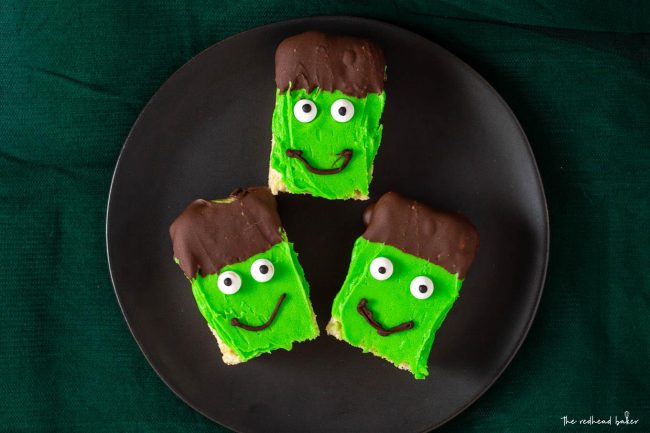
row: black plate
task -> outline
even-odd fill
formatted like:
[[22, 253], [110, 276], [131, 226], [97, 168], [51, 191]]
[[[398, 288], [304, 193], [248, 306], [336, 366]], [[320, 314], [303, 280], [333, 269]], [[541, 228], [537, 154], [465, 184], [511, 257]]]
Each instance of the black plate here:
[[[545, 199], [534, 158], [520, 125], [504, 101], [474, 70], [438, 45], [398, 27], [366, 19], [333, 17], [297, 20], [269, 25], [234, 36], [209, 48], [183, 66], [158, 91], [140, 115], [125, 144], [116, 167], [108, 205], [107, 240], [111, 274], [118, 300], [134, 338], [157, 373], [180, 398], [210, 419], [238, 431], [329, 432], [417, 432], [431, 429], [454, 417], [486, 391], [506, 367], [527, 335], [541, 295], [548, 255], [548, 225]], [[236, 187], [266, 184], [275, 93], [273, 52], [279, 41], [292, 34], [313, 29], [370, 37], [383, 47], [388, 63], [387, 102], [383, 119], [384, 136], [376, 162], [371, 200], [392, 189], [438, 208], [464, 213], [477, 225], [481, 235], [481, 247], [458, 300], [438, 334], [429, 361], [430, 376], [423, 382], [375, 357], [325, 335], [311, 342], [297, 344], [291, 352], [279, 351], [234, 367], [222, 365], [217, 345], [197, 309], [187, 280], [173, 262], [168, 226], [193, 198], [222, 198]], [[367, 202], [333, 201], [284, 194], [279, 197], [280, 212], [290, 240], [294, 242], [312, 289], [312, 298], [321, 330], [328, 320], [331, 303], [345, 276], [353, 242], [362, 231], [361, 213]]]

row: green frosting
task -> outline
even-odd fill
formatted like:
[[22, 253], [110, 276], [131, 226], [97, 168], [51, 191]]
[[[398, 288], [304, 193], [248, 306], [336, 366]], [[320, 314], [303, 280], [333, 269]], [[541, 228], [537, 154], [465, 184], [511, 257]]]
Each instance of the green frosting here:
[[[241, 277], [242, 284], [238, 292], [228, 296], [219, 290], [217, 284], [218, 274], [211, 274], [204, 277], [199, 274], [192, 280], [192, 290], [200, 311], [210, 327], [216, 331], [220, 339], [227, 345], [244, 361], [279, 348], [290, 350], [293, 342], [313, 339], [320, 334], [309, 298], [309, 287], [291, 242], [282, 241], [264, 252], [251, 257], [244, 261], [223, 267], [219, 272], [234, 271]], [[269, 281], [262, 283], [255, 280], [251, 275], [251, 266], [254, 261], [261, 258], [271, 261], [275, 270], [273, 278]], [[233, 317], [249, 325], [257, 326], [267, 322], [278, 300], [284, 292], [287, 296], [282, 303], [275, 319], [268, 328], [255, 332], [233, 326], [230, 322]]]
[[[417, 379], [422, 379], [428, 375], [427, 362], [435, 334], [458, 296], [462, 281], [441, 267], [426, 260], [406, 253], [392, 246], [369, 241], [360, 236], [355, 243], [348, 273], [342, 288], [335, 298], [332, 309], [332, 316], [340, 322], [339, 334], [342, 339], [355, 346], [384, 358], [396, 365], [410, 370]], [[357, 311], [357, 306], [362, 298], [366, 299], [375, 319], [386, 329], [413, 320], [414, 328], [386, 336], [380, 336]], [[410, 283], [416, 276], [428, 276], [434, 283], [434, 293], [427, 299], [417, 299], [410, 293]], [[369, 271], [371, 262], [378, 257], [385, 257], [392, 261], [394, 269], [390, 278], [380, 281], [373, 278]]]
[[[288, 191], [294, 193], [305, 193], [329, 199], [343, 199], [363, 196], [367, 198], [372, 177], [372, 167], [381, 139], [383, 125], [379, 124], [385, 101], [385, 91], [380, 94], [370, 93], [364, 98], [357, 98], [346, 95], [339, 91], [329, 92], [317, 88], [310, 93], [303, 89], [287, 90], [284, 94], [277, 90], [275, 110], [273, 114], [272, 129], [274, 141], [270, 162], [271, 168], [279, 173]], [[353, 155], [348, 166], [339, 173], [326, 175], [312, 173], [297, 159], [286, 156], [286, 149], [300, 150], [313, 167], [327, 169], [339, 167], [342, 161], [338, 154], [345, 149], [353, 149]], [[317, 106], [317, 115], [310, 123], [300, 123], [293, 114], [294, 104], [302, 99], [310, 99]], [[354, 116], [347, 123], [339, 123], [331, 116], [331, 106], [337, 99], [346, 99], [354, 105]]]

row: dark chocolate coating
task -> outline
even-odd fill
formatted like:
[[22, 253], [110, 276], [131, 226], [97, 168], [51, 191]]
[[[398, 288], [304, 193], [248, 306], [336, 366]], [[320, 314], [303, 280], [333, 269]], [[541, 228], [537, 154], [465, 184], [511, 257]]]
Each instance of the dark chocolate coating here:
[[365, 39], [347, 36], [332, 35], [320, 32], [306, 32], [283, 40], [276, 49], [275, 58], [276, 85], [283, 92], [290, 88], [295, 89], [306, 89], [309, 93], [316, 87], [328, 91], [338, 90], [348, 95], [361, 98], [370, 93], [380, 93], [384, 90], [385, 72], [385, 60], [382, 50], [375, 44]]
[[170, 228], [174, 257], [180, 261], [180, 265], [187, 278], [194, 278], [199, 272], [203, 276], [216, 273], [224, 266], [243, 261], [254, 255], [265, 251], [283, 240], [281, 234], [281, 223], [275, 199], [267, 187], [254, 187], [246, 189], [238, 189], [232, 193], [230, 202], [217, 203], [201, 199], [193, 201], [172, 224]]
[[437, 211], [416, 201], [407, 199], [395, 192], [387, 192], [376, 203], [369, 205], [362, 218], [367, 227], [362, 236], [369, 241], [391, 245], [405, 252], [439, 265], [452, 274], [458, 273], [460, 279], [464, 278], [475, 257], [479, 243], [479, 235], [477, 229], [462, 215]]

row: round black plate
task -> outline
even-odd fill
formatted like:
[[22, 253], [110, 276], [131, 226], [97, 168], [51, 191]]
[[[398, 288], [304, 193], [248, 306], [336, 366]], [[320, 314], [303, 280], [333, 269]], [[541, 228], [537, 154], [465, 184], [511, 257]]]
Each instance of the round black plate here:
[[[108, 204], [107, 242], [111, 273], [117, 297], [131, 332], [156, 372], [179, 397], [210, 419], [238, 431], [329, 432], [419, 432], [441, 425], [472, 403], [495, 381], [519, 348], [531, 324], [542, 290], [548, 254], [548, 226], [545, 198], [533, 155], [520, 125], [504, 101], [475, 71], [438, 45], [398, 27], [366, 19], [333, 17], [304, 19], [268, 25], [234, 36], [209, 48], [183, 66], [158, 91], [140, 115], [125, 144], [116, 167]], [[469, 217], [479, 229], [482, 245], [457, 302], [438, 333], [429, 361], [430, 377], [419, 381], [384, 361], [323, 334], [314, 341], [295, 345], [291, 352], [279, 351], [236, 366], [224, 366], [216, 343], [196, 307], [188, 282], [173, 262], [168, 226], [193, 198], [222, 198], [236, 187], [266, 184], [275, 93], [274, 49], [287, 36], [314, 29], [370, 37], [384, 49], [388, 63], [387, 102], [383, 118], [384, 136], [376, 162], [371, 201], [387, 191], [396, 191], [437, 208], [459, 212]], [[362, 231], [361, 213], [367, 202], [325, 200], [284, 194], [279, 197], [279, 208], [288, 236], [295, 246], [311, 286], [312, 300], [322, 330], [328, 320], [331, 302], [344, 279], [353, 243]]]

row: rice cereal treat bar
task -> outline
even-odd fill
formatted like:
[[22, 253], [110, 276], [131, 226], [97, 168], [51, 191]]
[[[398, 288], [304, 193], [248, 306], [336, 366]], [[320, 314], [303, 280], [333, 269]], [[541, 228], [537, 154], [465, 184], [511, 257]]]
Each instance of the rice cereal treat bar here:
[[474, 226], [463, 216], [437, 211], [415, 201], [407, 199], [395, 193], [387, 193], [363, 213], [366, 230], [354, 245], [349, 270], [343, 286], [334, 299], [331, 319], [327, 327], [328, 334], [387, 360], [402, 369], [409, 370], [418, 380], [428, 376], [427, 362], [436, 333], [458, 296], [463, 281], [477, 251], [480, 236]]
[[384, 85], [386, 68], [383, 53], [379, 47], [367, 39], [314, 32], [307, 32], [283, 40], [277, 48], [275, 58], [276, 101], [272, 123], [272, 147], [270, 159], [269, 186], [274, 194], [279, 191], [316, 196], [328, 199], [367, 199], [372, 176], [373, 164], [381, 141], [382, 129], [380, 121], [385, 101]]
[[193, 294], [199, 310], [216, 338], [225, 364], [236, 364], [277, 349], [291, 350], [293, 343], [317, 338], [319, 331], [309, 297], [309, 287], [292, 245], [287, 239], [277, 212], [275, 199], [267, 187], [237, 189], [228, 198], [220, 200], [194, 200], [170, 226], [174, 258], [190, 281]]

